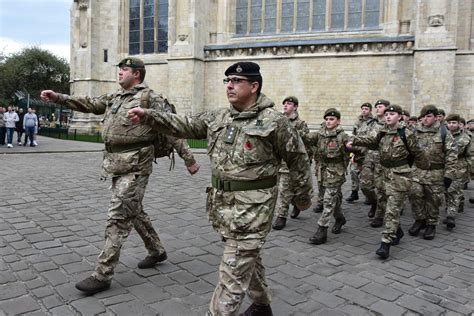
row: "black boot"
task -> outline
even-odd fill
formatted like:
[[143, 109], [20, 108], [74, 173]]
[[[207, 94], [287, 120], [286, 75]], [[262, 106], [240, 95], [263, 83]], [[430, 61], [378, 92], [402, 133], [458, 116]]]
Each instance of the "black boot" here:
[[426, 229], [423, 235], [423, 238], [427, 240], [430, 240], [434, 239], [436, 230], [436, 226], [434, 225], [426, 225]]
[[276, 230], [280, 230], [284, 228], [286, 225], [286, 218], [278, 216], [274, 223], [272, 227]]
[[474, 204], [474, 198], [469, 198], [469, 202], [472, 204]]
[[376, 254], [382, 259], [386, 259], [389, 257], [390, 247], [390, 243], [387, 243], [381, 242], [380, 248], [376, 250]]
[[358, 192], [358, 191], [353, 190], [351, 194], [346, 200], [347, 202], [351, 202], [355, 201], [359, 199]]
[[456, 228], [455, 219], [455, 218], [451, 216], [448, 216], [446, 219], [446, 225], [448, 230], [452, 230], [455, 226]]
[[293, 209], [291, 215], [290, 213], [290, 217], [294, 219], [295, 218], [297, 218], [300, 213], [300, 210], [295, 206], [293, 206]]
[[411, 236], [418, 236], [419, 233], [422, 228], [423, 230], [426, 226], [426, 224], [425, 220], [416, 220], [412, 226], [408, 231]]
[[103, 281], [99, 280], [92, 276], [91, 276], [87, 278], [77, 283], [76, 283], [75, 287], [79, 290], [84, 292], [88, 294], [93, 294], [109, 289], [111, 284], [111, 281]]
[[399, 226], [396, 233], [396, 238], [392, 241], [391, 245], [398, 245], [401, 239], [404, 235], [404, 233], [401, 227], [402, 226]]
[[310, 243], [315, 244], [317, 245], [326, 243], [327, 239], [327, 231], [328, 227], [318, 226], [318, 229], [314, 235], [309, 239]]
[[313, 211], [316, 213], [321, 213], [323, 210], [323, 205], [319, 203], [314, 207]]
[[379, 217], [375, 218], [374, 218], [372, 222], [371, 221], [370, 226], [375, 228], [382, 227], [383, 225], [383, 218], [377, 218]]
[[249, 307], [245, 312], [239, 315], [240, 316], [273, 316], [272, 311], [270, 305], [258, 305], [254, 303], [249, 306]]
[[335, 223], [333, 227], [332, 228], [332, 233], [336, 234], [340, 234], [342, 230], [342, 226], [347, 223], [345, 217], [340, 217], [342, 218], [337, 218]]
[[365, 198], [364, 203], [366, 205], [372, 205], [372, 204], [368, 198]]
[[368, 217], [371, 218], [373, 218], [375, 216], [377, 205], [378, 204], [375, 203], [371, 204], [371, 207], [368, 213]]
[[137, 266], [141, 269], [151, 268], [155, 266], [158, 263], [163, 261], [167, 259], [167, 255], [166, 251], [164, 252], [158, 256], [148, 256], [139, 262]]

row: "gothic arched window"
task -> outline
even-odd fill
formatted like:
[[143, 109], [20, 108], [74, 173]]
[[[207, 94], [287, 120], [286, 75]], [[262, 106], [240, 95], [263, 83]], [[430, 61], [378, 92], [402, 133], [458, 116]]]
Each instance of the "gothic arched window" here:
[[340, 31], [363, 30], [378, 29], [380, 25], [381, 0], [236, 0], [235, 35], [252, 35], [261, 34], [319, 32], [329, 31], [334, 32]]
[[129, 55], [140, 54], [166, 53], [168, 49], [168, 0], [129, 0]]

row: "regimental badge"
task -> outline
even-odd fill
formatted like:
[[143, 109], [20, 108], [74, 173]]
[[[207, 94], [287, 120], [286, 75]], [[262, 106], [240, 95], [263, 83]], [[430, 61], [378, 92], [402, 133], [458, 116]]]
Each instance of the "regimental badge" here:
[[131, 65], [131, 60], [129, 59], [128, 58], [125, 64], [127, 65]]
[[241, 73], [243, 70], [241, 66], [239, 64], [236, 69], [237, 74], [238, 73]]

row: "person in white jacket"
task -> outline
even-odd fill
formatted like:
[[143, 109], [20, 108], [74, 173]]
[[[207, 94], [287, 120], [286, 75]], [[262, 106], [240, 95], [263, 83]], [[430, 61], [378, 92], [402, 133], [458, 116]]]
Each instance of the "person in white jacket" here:
[[12, 106], [8, 106], [8, 110], [5, 114], [4, 112], [3, 120], [5, 121], [5, 125], [7, 134], [7, 147], [12, 149], [13, 145], [12, 144], [13, 136], [15, 129], [16, 125], [15, 123], [19, 121], [19, 118], [17, 113], [13, 111], [13, 110]]

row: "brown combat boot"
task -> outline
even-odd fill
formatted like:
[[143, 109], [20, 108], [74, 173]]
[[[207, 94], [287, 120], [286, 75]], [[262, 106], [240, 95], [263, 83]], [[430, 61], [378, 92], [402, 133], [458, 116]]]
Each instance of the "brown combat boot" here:
[[148, 256], [142, 260], [137, 264], [137, 267], [141, 269], [151, 268], [155, 266], [158, 263], [163, 261], [167, 259], [167, 255], [166, 251], [157, 256]]
[[310, 243], [315, 244], [317, 245], [326, 243], [327, 239], [327, 233], [328, 227], [318, 226], [318, 229], [314, 235], [309, 239]]
[[273, 316], [272, 310], [270, 306], [271, 305], [260, 305], [253, 303], [248, 308], [245, 312], [239, 315], [240, 316]]
[[283, 217], [278, 216], [274, 223], [272, 227], [276, 230], [280, 230], [284, 228], [286, 225], [286, 221], [287, 219]]
[[86, 293], [91, 295], [100, 292], [104, 291], [110, 288], [111, 282], [112, 281], [102, 281], [92, 276], [91, 276], [87, 278], [77, 283], [76, 283], [75, 287], [79, 290]]
[[408, 231], [408, 233], [412, 236], [418, 236], [419, 233], [422, 228], [423, 230], [426, 226], [426, 224], [425, 220], [416, 220], [412, 226]]

